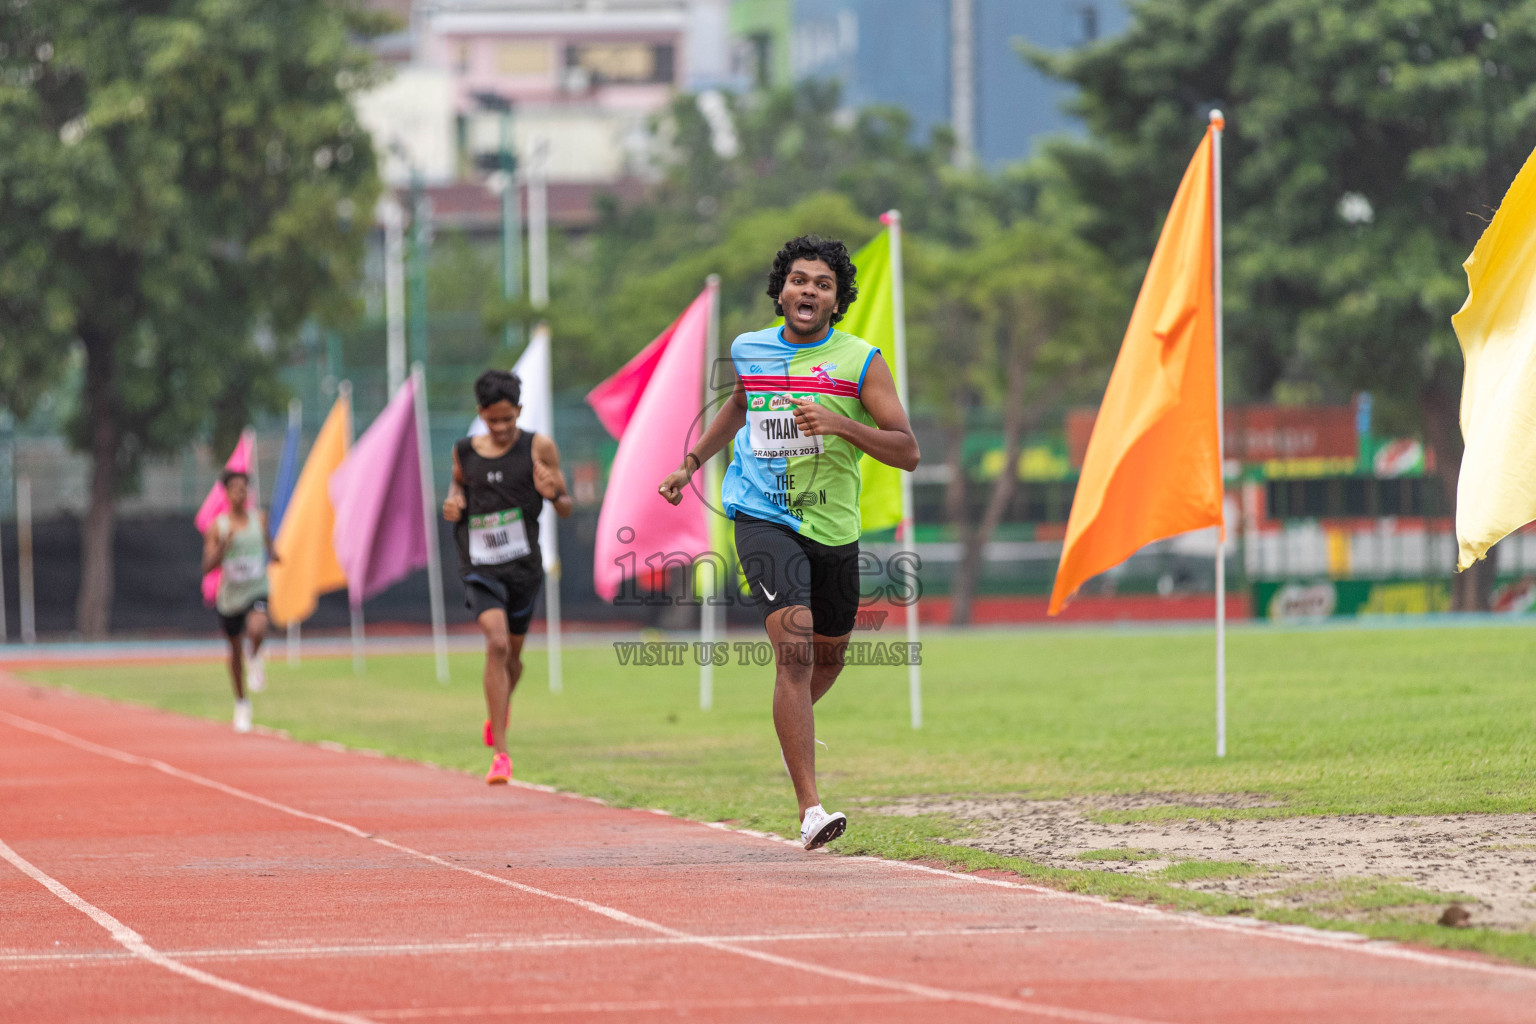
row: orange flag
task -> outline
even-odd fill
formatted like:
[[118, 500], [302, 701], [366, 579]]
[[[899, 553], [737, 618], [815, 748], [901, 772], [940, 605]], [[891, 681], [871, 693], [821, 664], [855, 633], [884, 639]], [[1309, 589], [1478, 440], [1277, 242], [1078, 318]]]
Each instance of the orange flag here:
[[314, 613], [319, 595], [347, 586], [348, 578], [338, 562], [333, 543], [335, 516], [329, 492], [330, 478], [350, 451], [352, 430], [350, 389], [345, 384], [319, 432], [293, 492], [272, 548], [281, 560], [269, 566], [270, 606], [275, 620], [281, 623], [301, 623]]
[[1221, 126], [1213, 123], [1186, 170], [1153, 255], [1093, 429], [1069, 519], [1065, 543], [1049, 607], [1053, 616], [1087, 579], [1123, 561], [1150, 542], [1194, 529], [1223, 525], [1223, 493], [1218, 418], [1216, 329], [1217, 317], [1214, 283], [1213, 135]]

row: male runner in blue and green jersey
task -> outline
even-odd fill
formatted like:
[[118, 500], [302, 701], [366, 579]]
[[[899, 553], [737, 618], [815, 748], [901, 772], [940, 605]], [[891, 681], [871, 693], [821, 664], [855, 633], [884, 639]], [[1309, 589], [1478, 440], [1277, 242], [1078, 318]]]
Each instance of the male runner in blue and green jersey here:
[[808, 851], [839, 837], [847, 826], [844, 814], [824, 811], [816, 786], [813, 704], [829, 690], [840, 672], [859, 603], [860, 459], [862, 453], [908, 472], [917, 466], [921, 453], [887, 365], [876, 347], [835, 327], [856, 297], [855, 269], [842, 242], [806, 235], [788, 242], [772, 263], [768, 291], [785, 325], [739, 336], [732, 344], [731, 357], [738, 379], [735, 390], [682, 463], [658, 488], [675, 505], [697, 469], [734, 437], [734, 454], [722, 486], [722, 505], [735, 525], [736, 546], [754, 600], [760, 603], [776, 657], [774, 723], [799, 804], [802, 842]]

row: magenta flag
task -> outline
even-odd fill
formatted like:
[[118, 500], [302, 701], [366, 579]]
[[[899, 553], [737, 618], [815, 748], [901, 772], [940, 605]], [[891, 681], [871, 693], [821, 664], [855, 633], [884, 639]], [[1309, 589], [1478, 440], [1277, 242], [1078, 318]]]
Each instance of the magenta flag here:
[[[230, 510], [230, 504], [222, 481], [216, 481], [208, 493], [195, 516], [194, 523], [200, 535], [205, 534], [218, 516]], [[254, 454], [254, 432], [248, 429], [242, 432], [235, 448], [225, 464], [225, 470], [236, 471], [249, 474]], [[206, 605], [212, 606], [215, 602], [222, 570], [217, 567], [202, 577], [201, 591]], [[259, 506], [258, 496], [253, 488], [248, 491], [248, 508], [255, 508]]]
[[357, 605], [428, 563], [416, 421], [414, 380], [409, 377], [331, 476], [329, 490], [335, 514], [333, 544], [337, 560], [347, 576], [350, 602]]
[[625, 576], [635, 577], [646, 590], [664, 585], [663, 564], [669, 555], [695, 557], [709, 550], [707, 510], [695, 488], [686, 489], [679, 507], [671, 506], [657, 490], [666, 475], [678, 467], [690, 446], [701, 434], [705, 353], [713, 293], [707, 288], [666, 331], [611, 377], [592, 390], [587, 399], [605, 425], [619, 440], [598, 520], [594, 557], [594, 587], [603, 600], [614, 600]]

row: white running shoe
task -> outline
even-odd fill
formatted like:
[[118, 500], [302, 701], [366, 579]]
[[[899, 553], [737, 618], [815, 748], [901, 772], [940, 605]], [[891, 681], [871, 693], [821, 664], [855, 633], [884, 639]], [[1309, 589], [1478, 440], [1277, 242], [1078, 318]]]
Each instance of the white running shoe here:
[[801, 834], [802, 845], [807, 851], [816, 849], [840, 837], [845, 831], [847, 824], [846, 816], [842, 812], [827, 813], [821, 805], [816, 805], [806, 810], [802, 823]]
[[265, 671], [264, 656], [258, 653], [252, 655], [247, 659], [246, 668], [246, 684], [251, 693], [262, 693], [265, 688]]
[[235, 701], [235, 706], [233, 728], [238, 733], [249, 733], [252, 728], [252, 707], [248, 698]]

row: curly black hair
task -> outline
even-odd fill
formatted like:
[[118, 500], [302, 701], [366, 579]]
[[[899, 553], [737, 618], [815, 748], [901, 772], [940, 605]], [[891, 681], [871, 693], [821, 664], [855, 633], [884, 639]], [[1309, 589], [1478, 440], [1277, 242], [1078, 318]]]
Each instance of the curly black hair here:
[[773, 300], [776, 313], [784, 317], [784, 311], [779, 302], [789, 271], [797, 259], [820, 260], [832, 270], [837, 282], [837, 306], [831, 318], [832, 325], [838, 323], [858, 296], [858, 290], [855, 283], [857, 271], [842, 240], [826, 239], [816, 235], [804, 235], [788, 241], [775, 257], [769, 274], [767, 294]]
[[520, 407], [521, 381], [517, 374], [508, 371], [493, 369], [485, 371], [476, 381], [474, 387], [478, 407], [483, 409], [504, 400], [514, 407]]

